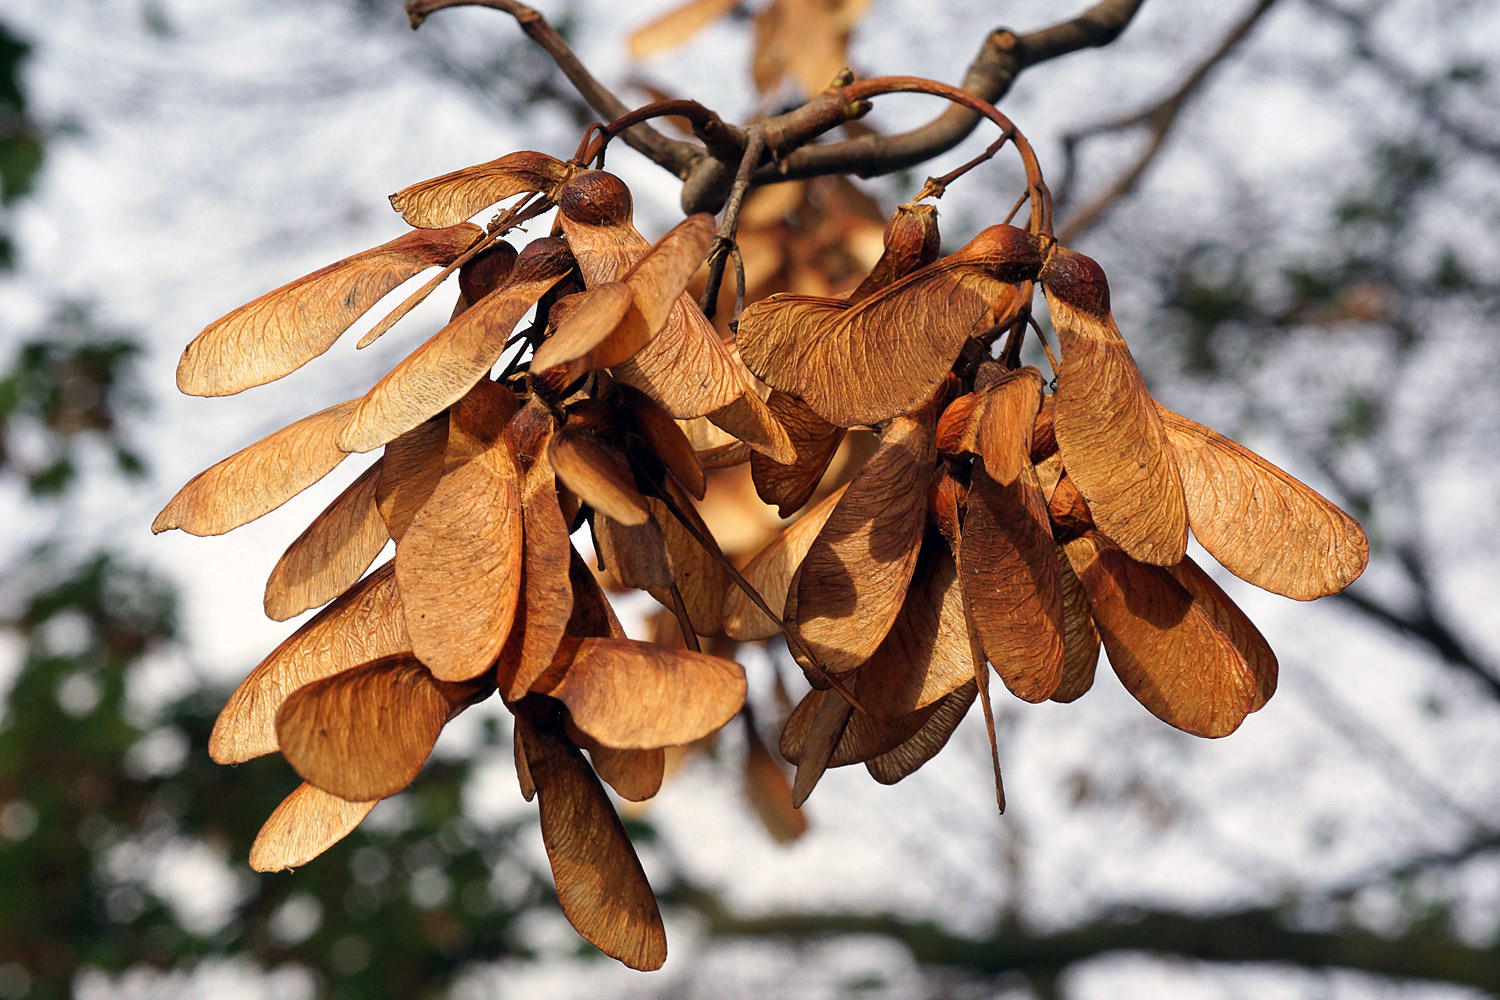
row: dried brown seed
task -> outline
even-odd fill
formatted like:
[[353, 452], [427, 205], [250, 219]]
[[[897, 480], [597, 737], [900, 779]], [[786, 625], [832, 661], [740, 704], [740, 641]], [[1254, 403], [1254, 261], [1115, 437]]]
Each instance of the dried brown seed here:
[[287, 870], [306, 864], [353, 831], [379, 801], [351, 802], [324, 791], [311, 783], [303, 782], [273, 812], [261, 828], [250, 849], [249, 862], [251, 868], [259, 873]]
[[1055, 546], [1055, 554], [1063, 601], [1063, 636], [1064, 662], [1062, 678], [1051, 700], [1061, 703], [1068, 703], [1076, 700], [1089, 690], [1094, 681], [1100, 648], [1100, 639], [1084, 589], [1061, 546]]
[[1182, 484], [1160, 417], [1129, 351], [1109, 312], [1108, 288], [1102, 269], [1088, 257], [1058, 246], [1049, 256], [1042, 278], [1051, 316], [1063, 354], [1058, 372], [1053, 425], [1063, 464], [1087, 501], [1100, 530], [1138, 561], [1169, 566], [1181, 560], [1187, 544], [1187, 516]]
[[411, 650], [392, 562], [388, 562], [365, 578], [296, 631], [254, 669], [231, 695], [216, 721], [209, 743], [210, 756], [220, 764], [238, 763], [278, 749], [275, 727], [275, 715], [288, 696], [303, 686], [379, 658]]
[[445, 684], [435, 680], [426, 668], [411, 655], [399, 653], [308, 684], [290, 695], [276, 715], [276, 733], [284, 756], [305, 780], [350, 802], [385, 798], [402, 790], [416, 777], [449, 717], [461, 708], [474, 690], [473, 686]]
[[519, 597], [523, 551], [519, 469], [503, 430], [517, 408], [511, 391], [486, 379], [453, 408], [442, 477], [396, 546], [396, 573], [415, 654], [439, 680], [463, 682], [487, 672], [509, 635]]
[[[821, 501], [794, 523], [786, 528], [761, 550], [743, 567], [742, 576], [762, 597], [770, 608], [779, 615], [784, 611], [788, 588], [797, 569], [846, 489], [842, 487]], [[749, 641], [769, 638], [779, 633], [777, 625], [764, 615], [737, 586], [726, 591], [723, 613], [724, 631], [732, 639]]]
[[1310, 600], [1342, 591], [1360, 575], [1368, 561], [1368, 541], [1357, 522], [1313, 490], [1238, 443], [1157, 404], [1182, 477], [1192, 531], [1210, 554], [1237, 576], [1264, 589], [1299, 600]]
[[363, 397], [340, 437], [340, 446], [350, 451], [366, 452], [387, 443], [456, 403], [489, 373], [502, 354], [513, 329], [538, 300], [573, 268], [572, 259], [561, 239], [541, 239], [528, 244], [504, 285], [458, 316], [395, 367]]
[[[1034, 275], [1041, 262], [1030, 236], [1015, 227], [997, 226], [984, 230], [961, 249], [838, 312], [804, 298], [772, 295], [745, 310], [738, 329], [746, 363], [774, 388], [796, 394], [831, 423], [841, 426], [876, 423], [921, 406], [947, 375], [967, 339], [991, 327], [999, 314], [1010, 315], [1019, 305], [1019, 292], [1011, 283]], [[788, 377], [788, 350], [795, 351], [795, 373]]]
[[1096, 530], [1064, 543], [1064, 549], [1085, 590], [1109, 660], [1127, 690], [1151, 712], [1170, 725], [1201, 737], [1223, 737], [1238, 728], [1258, 696], [1257, 679], [1232, 641], [1215, 624], [1207, 609], [1165, 569], [1136, 561]]
[[796, 455], [794, 462], [781, 464], [760, 453], [751, 456], [752, 477], [758, 494], [766, 503], [777, 506], [781, 517], [789, 517], [807, 503], [817, 487], [844, 437], [844, 429], [829, 423], [796, 397], [774, 389], [766, 400], [768, 409], [786, 431]]
[[659, 910], [638, 859], [600, 783], [578, 749], [553, 729], [534, 727], [518, 717], [517, 727], [537, 794], [542, 835], [555, 879], [560, 907], [578, 933], [608, 955], [636, 970], [660, 969], [666, 958], [666, 940]]
[[652, 454], [688, 493], [698, 500], [703, 500], [706, 490], [706, 479], [693, 445], [678, 422], [658, 403], [638, 390], [620, 383], [613, 383], [610, 388], [614, 399], [629, 415], [636, 431], [643, 437]]
[[579, 640], [559, 683], [542, 692], [566, 704], [574, 723], [601, 744], [619, 749], [646, 749], [689, 743], [720, 728], [742, 708], [746, 689], [743, 669], [737, 664], [708, 654], [672, 649], [628, 639], [590, 638]]
[[973, 473], [960, 555], [963, 583], [973, 621], [987, 657], [1012, 693], [1026, 701], [1041, 702], [1054, 695], [1063, 675], [1065, 656], [1062, 589], [1045, 501], [1029, 460], [1021, 453], [1022, 471], [1009, 486], [999, 484], [978, 467]]
[[[723, 629], [722, 611], [727, 590], [732, 586], [720, 564], [675, 517], [663, 502], [652, 499], [653, 518], [661, 526], [673, 580], [683, 598], [689, 619], [695, 632], [702, 636], [717, 636]], [[691, 520], [700, 534], [712, 538], [712, 533], [686, 495], [669, 483], [668, 487], [678, 508]], [[672, 604], [670, 593], [653, 592], [654, 597], [668, 607]]]
[[917, 770], [940, 751], [946, 744], [974, 702], [977, 690], [972, 678], [968, 683], [941, 699], [915, 732], [890, 750], [869, 758], [864, 762], [867, 770], [875, 780], [883, 784], [894, 784]]
[[665, 752], [662, 748], [640, 749], [616, 749], [599, 743], [569, 720], [565, 720], [565, 730], [569, 739], [578, 747], [587, 752], [595, 774], [625, 800], [636, 802], [645, 801], [655, 796], [660, 789], [665, 773]]
[[990, 478], [1003, 485], [1014, 483], [1029, 453], [1035, 419], [1042, 400], [1042, 379], [1039, 371], [1030, 365], [1008, 373], [986, 390], [960, 398], [948, 407], [938, 425], [938, 449], [945, 454], [979, 455]]
[[376, 505], [391, 537], [399, 543], [414, 516], [431, 495], [442, 475], [444, 458], [449, 438], [449, 416], [445, 411], [388, 443], [380, 462], [381, 471], [376, 488]]
[[[891, 751], [918, 732], [942, 704], [941, 700], [905, 716], [891, 719], [879, 719], [857, 711], [851, 712], [827, 766], [838, 767], [863, 762]], [[782, 732], [779, 747], [782, 754], [790, 763], [799, 764], [804, 758], [812, 723], [822, 705], [828, 702], [848, 704], [839, 693], [830, 690], [813, 690], [808, 693], [788, 718]]]
[[601, 424], [608, 422], [608, 416], [576, 407], [565, 426], [555, 434], [549, 447], [549, 459], [558, 479], [583, 501], [599, 512], [622, 524], [635, 526], [643, 524], [649, 519], [649, 507], [635, 484], [635, 479], [623, 457], [598, 432]]
[[569, 579], [572, 550], [567, 529], [557, 502], [554, 477], [543, 444], [526, 474], [522, 486], [524, 565], [524, 610], [518, 611], [514, 629], [521, 630], [517, 669], [507, 685], [502, 679], [502, 689], [508, 699], [517, 701], [549, 667], [564, 636], [574, 603], [573, 589]]
[[177, 368], [177, 386], [185, 394], [204, 396], [230, 395], [283, 377], [328, 350], [343, 333], [382, 297], [425, 268], [450, 264], [483, 233], [478, 227], [466, 223], [443, 229], [418, 229], [380, 246], [341, 260], [262, 296], [211, 323], [186, 347]]
[[152, 524], [153, 534], [177, 527], [195, 536], [223, 534], [268, 513], [322, 479], [348, 456], [336, 444], [336, 436], [357, 403], [350, 399], [288, 425], [193, 477], [166, 505]]
[[566, 177], [570, 168], [562, 162], [548, 155], [532, 151], [517, 151], [485, 163], [465, 168], [408, 186], [390, 197], [391, 205], [409, 224], [423, 226], [453, 225], [506, 198], [525, 192], [550, 192]]
[[1256, 695], [1251, 704], [1250, 712], [1258, 711], [1275, 692], [1278, 676], [1278, 662], [1267, 642], [1251, 620], [1189, 556], [1168, 570], [1205, 610], [1212, 621], [1231, 641], [1244, 658], [1256, 681]]
[[382, 470], [378, 460], [337, 497], [285, 551], [267, 580], [264, 602], [265, 612], [272, 620], [283, 621], [312, 608], [322, 606], [352, 586], [373, 562], [390, 537], [376, 504], [376, 490]]
[[887, 634], [901, 607], [916, 562], [927, 513], [927, 489], [936, 456], [931, 425], [910, 417], [892, 419], [882, 434], [879, 448], [844, 493], [796, 572], [796, 626], [824, 670], [837, 674], [853, 669], [872, 654]]
[[955, 562], [947, 541], [938, 533], [929, 529], [924, 539], [913, 579], [900, 612], [883, 642], [858, 671], [858, 696], [864, 710], [878, 718], [896, 718], [932, 704], [973, 679], [975, 669], [964, 617], [963, 592]]

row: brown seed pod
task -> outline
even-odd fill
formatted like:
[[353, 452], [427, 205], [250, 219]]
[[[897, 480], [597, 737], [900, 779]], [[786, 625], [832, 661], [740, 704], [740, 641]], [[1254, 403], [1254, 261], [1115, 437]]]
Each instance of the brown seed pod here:
[[211, 396], [228, 395], [281, 378], [328, 350], [344, 331], [386, 294], [425, 268], [450, 264], [483, 233], [478, 227], [460, 222], [445, 229], [417, 229], [385, 244], [341, 260], [264, 295], [220, 318], [200, 332], [184, 351], [177, 369], [178, 390], [190, 395]]

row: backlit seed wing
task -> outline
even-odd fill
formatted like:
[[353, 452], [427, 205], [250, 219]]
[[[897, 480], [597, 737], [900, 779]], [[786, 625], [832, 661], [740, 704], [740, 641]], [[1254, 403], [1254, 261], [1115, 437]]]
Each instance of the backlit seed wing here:
[[[798, 568], [847, 488], [842, 487], [820, 502], [771, 541], [743, 567], [742, 574], [778, 616], [783, 612], [789, 586]], [[724, 631], [729, 637], [743, 642], [769, 638], [779, 633], [777, 626], [758, 609], [737, 586], [726, 590], [723, 614]]]
[[561, 239], [541, 239], [526, 246], [506, 283], [451, 321], [393, 369], [362, 398], [339, 439], [340, 446], [354, 452], [370, 451], [409, 431], [455, 403], [491, 372], [514, 328], [539, 299], [572, 269], [573, 261]]
[[[524, 621], [518, 667], [505, 693], [510, 700], [518, 700], [551, 664], [571, 616], [574, 599], [569, 573], [572, 551], [567, 529], [557, 502], [554, 478], [544, 449], [535, 459], [524, 480], [522, 496], [524, 558]], [[515, 626], [521, 629], [523, 620], [519, 611]]]
[[661, 748], [624, 750], [603, 746], [567, 719], [565, 729], [569, 739], [580, 749], [586, 751], [595, 773], [624, 799], [635, 802], [645, 801], [655, 796], [660, 789], [665, 773], [665, 751]]
[[797, 375], [797, 356], [801, 348], [818, 329], [842, 316], [852, 304], [846, 299], [821, 297], [782, 292], [769, 295], [747, 306], [741, 315], [736, 337], [743, 361], [754, 374], [773, 388], [795, 395], [801, 390]]
[[283, 756], [305, 780], [330, 793], [355, 803], [384, 798], [403, 790], [413, 780], [430, 753], [445, 723], [464, 703], [473, 688], [440, 683], [410, 654], [396, 654], [301, 687], [288, 698], [276, 716], [276, 729]]
[[606, 367], [628, 359], [648, 341], [650, 336], [643, 319], [634, 309], [634, 301], [628, 286], [621, 282], [607, 282], [569, 296], [559, 301], [553, 315], [554, 328], [534, 353], [530, 364], [532, 371], [541, 372], [572, 362], [577, 362], [568, 371], [567, 383], [589, 370]]
[[376, 487], [376, 506], [390, 536], [399, 543], [412, 519], [431, 495], [441, 477], [449, 435], [449, 416], [445, 411], [393, 440], [386, 447], [380, 462], [381, 471]]
[[483, 233], [477, 226], [463, 224], [444, 229], [420, 229], [326, 267], [260, 297], [208, 325], [185, 349], [177, 368], [177, 386], [185, 394], [203, 396], [228, 395], [281, 378], [328, 350], [341, 334], [388, 292], [424, 269], [450, 264]]
[[467, 219], [489, 206], [514, 195], [526, 192], [549, 192], [565, 179], [569, 169], [566, 164], [548, 155], [532, 151], [517, 151], [485, 163], [465, 168], [408, 186], [390, 197], [391, 205], [410, 224], [416, 226], [450, 226]]
[[[616, 280], [590, 287], [586, 308], [575, 308], [538, 350], [533, 361], [534, 370], [543, 370], [582, 358], [584, 370], [611, 367], [622, 364], [639, 352], [663, 328], [693, 273], [703, 261], [715, 230], [712, 217], [701, 213], [684, 220], [666, 234]], [[629, 298], [621, 307], [619, 289], [623, 287]]]
[[666, 591], [673, 584], [673, 571], [662, 528], [653, 517], [639, 525], [625, 525], [597, 512], [592, 523], [596, 551], [603, 566], [624, 588]]
[[1187, 540], [1187, 514], [1182, 484], [1160, 417], [1133, 359], [1110, 314], [1104, 273], [1092, 259], [1058, 247], [1049, 259], [1042, 281], [1062, 354], [1055, 397], [1054, 431], [1064, 467], [1082, 492], [1101, 531], [1137, 560], [1158, 565], [1170, 565], [1182, 560]]
[[947, 542], [936, 531], [927, 531], [912, 582], [900, 612], [885, 639], [858, 671], [858, 697], [864, 709], [877, 718], [898, 718], [938, 701], [967, 682], [972, 683], [975, 669], [964, 617], [963, 594], [958, 571]]
[[[891, 751], [918, 732], [944, 702], [940, 700], [907, 715], [890, 719], [876, 718], [857, 711], [851, 712], [828, 762], [827, 767], [839, 767], [863, 762]], [[803, 761], [815, 718], [825, 703], [847, 706], [847, 702], [836, 691], [815, 689], [809, 692], [789, 716], [781, 735], [779, 749], [786, 760], [799, 765]]]
[[272, 620], [283, 621], [311, 608], [322, 606], [352, 586], [373, 562], [390, 537], [376, 505], [376, 489], [382, 469], [378, 460], [337, 497], [286, 550], [267, 580], [264, 603], [266, 613]]
[[654, 332], [665, 324], [670, 313], [685, 291], [693, 274], [703, 262], [714, 237], [715, 225], [712, 215], [699, 213], [685, 218], [659, 239], [644, 256], [623, 275], [621, 280], [630, 287], [637, 307], [641, 313], [648, 329]]
[[[653, 518], [661, 527], [673, 579], [680, 593], [694, 631], [701, 636], [717, 636], [723, 629], [722, 611], [726, 593], [731, 584], [719, 563], [687, 530], [662, 502], [652, 499]], [[673, 490], [675, 503], [692, 521], [700, 533], [711, 538], [712, 533], [691, 502], [680, 490]], [[656, 599], [671, 608], [672, 601], [669, 593], [652, 593]]]
[[617, 383], [613, 388], [617, 398], [632, 418], [637, 432], [643, 437], [656, 457], [686, 491], [698, 500], [703, 500], [706, 490], [706, 478], [696, 455], [694, 446], [679, 423], [656, 402], [637, 390]]
[[973, 620], [986, 656], [1014, 695], [1029, 702], [1043, 702], [1055, 693], [1063, 675], [1065, 658], [1063, 596], [1046, 504], [1030, 462], [1022, 455], [1023, 470], [1009, 486], [1001, 485], [979, 468], [973, 470], [960, 556], [963, 584]]
[[729, 363], [736, 369], [735, 378], [747, 386], [730, 402], [709, 412], [707, 419], [743, 442], [753, 450], [763, 454], [778, 462], [789, 463], [796, 459], [796, 451], [787, 433], [755, 389], [748, 386], [749, 375], [744, 372], [736, 356], [731, 353]]
[[278, 749], [275, 727], [275, 715], [288, 696], [301, 687], [384, 656], [410, 651], [411, 647], [392, 564], [387, 562], [303, 625], [257, 666], [231, 695], [217, 719], [208, 745], [211, 758], [221, 764], [239, 763]]
[[1063, 636], [1064, 662], [1062, 680], [1050, 699], [1063, 704], [1075, 701], [1091, 688], [1095, 676], [1100, 647], [1100, 639], [1085, 592], [1064, 551], [1059, 545], [1054, 548], [1063, 601]]
[[503, 429], [517, 407], [512, 393], [495, 383], [484, 380], [453, 410], [443, 476], [396, 546], [396, 572], [414, 652], [439, 680], [460, 681], [475, 678], [489, 669], [508, 638], [519, 598], [523, 551], [519, 469]]
[[575, 725], [603, 745], [620, 749], [647, 749], [688, 743], [719, 729], [743, 707], [746, 686], [743, 670], [738, 664], [714, 656], [626, 639], [583, 638], [559, 684], [544, 693], [565, 703]]
[[758, 494], [766, 503], [777, 506], [781, 517], [789, 517], [803, 506], [815, 491], [844, 436], [844, 429], [830, 424], [799, 399], [779, 390], [773, 390], [766, 401], [768, 409], [785, 430], [796, 454], [794, 462], [782, 464], [759, 452], [751, 456], [752, 477]]
[[792, 787], [785, 772], [753, 727], [747, 725], [747, 751], [744, 776], [745, 797], [771, 837], [779, 843], [790, 843], [804, 834], [808, 827], [806, 815], [792, 805]]
[[1040, 372], [1035, 367], [1027, 366], [1005, 376], [1002, 380], [985, 391], [973, 424], [975, 449], [983, 460], [986, 473], [998, 483], [1009, 486], [1021, 474], [1023, 465], [1029, 465], [1029, 453], [1035, 420], [1041, 403], [1043, 382]]
[[1244, 658], [1257, 683], [1257, 691], [1250, 708], [1252, 712], [1259, 710], [1275, 692], [1278, 676], [1278, 662], [1268, 643], [1250, 619], [1190, 557], [1185, 557], [1182, 562], [1167, 569], [1173, 576], [1203, 607], [1212, 621], [1231, 641]]
[[854, 669], [872, 654], [889, 631], [901, 607], [916, 563], [926, 518], [928, 484], [934, 470], [935, 452], [932, 428], [911, 417], [897, 417], [885, 428], [879, 449], [850, 484], [805, 556], [797, 573], [797, 628], [825, 671], [840, 673]]
[[676, 47], [714, 21], [729, 14], [736, 6], [736, 0], [692, 0], [686, 3], [673, 7], [664, 14], [633, 31], [627, 39], [631, 58], [639, 60]]
[[792, 806], [800, 809], [829, 766], [833, 755], [842, 741], [854, 712], [851, 704], [841, 696], [830, 693], [817, 702], [798, 758], [792, 788]]
[[1302, 601], [1340, 592], [1361, 574], [1368, 560], [1368, 540], [1355, 520], [1313, 490], [1238, 443], [1157, 404], [1182, 477], [1191, 528], [1206, 550], [1235, 575], [1269, 591]]
[[549, 459], [558, 480], [596, 511], [626, 525], [642, 525], [649, 519], [649, 507], [636, 486], [634, 477], [624, 460], [583, 425], [571, 420], [553, 436], [549, 449]]
[[1129, 692], [1157, 717], [1179, 729], [1203, 737], [1222, 737], [1236, 730], [1258, 697], [1257, 679], [1232, 641], [1216, 626], [1206, 608], [1165, 569], [1138, 562], [1095, 530], [1063, 543], [1065, 551], [1086, 592], [1110, 663]]
[[916, 732], [892, 749], [865, 761], [866, 769], [874, 779], [883, 784], [894, 784], [917, 770], [944, 747], [976, 699], [977, 687], [972, 677], [968, 683], [941, 699]]
[[866, 298], [803, 337], [798, 347], [795, 393], [830, 422], [840, 426], [875, 423], [922, 406], [950, 370], [965, 341], [1007, 317], [1019, 304], [1020, 292], [1003, 278], [1020, 280], [1040, 266], [1035, 247], [1024, 232], [1009, 226], [988, 228], [954, 254], [917, 271]]
[[153, 534], [177, 527], [194, 535], [217, 535], [231, 530], [270, 512], [323, 478], [347, 456], [336, 444], [337, 434], [357, 403], [352, 399], [306, 417], [266, 437], [193, 477], [174, 497], [152, 523]]
[[712, 423], [704, 417], [675, 421], [691, 444], [701, 467], [705, 470], [727, 468], [743, 464], [749, 461], [752, 451], [748, 446]]
[[606, 954], [637, 970], [659, 969], [666, 958], [666, 940], [659, 910], [636, 854], [599, 781], [578, 749], [559, 734], [535, 728], [518, 718], [517, 727], [524, 744], [527, 764], [537, 792], [541, 829], [562, 910], [579, 934]]
[[249, 862], [252, 869], [260, 873], [287, 870], [306, 864], [353, 831], [379, 801], [349, 802], [304, 781], [275, 810], [261, 828], [250, 849]]

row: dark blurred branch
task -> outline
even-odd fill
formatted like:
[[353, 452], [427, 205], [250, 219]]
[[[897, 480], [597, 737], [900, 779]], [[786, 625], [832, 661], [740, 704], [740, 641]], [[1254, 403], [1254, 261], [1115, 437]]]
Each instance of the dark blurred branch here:
[[[828, 122], [823, 131], [857, 117], [863, 108], [832, 114], [827, 106], [839, 99], [837, 88], [813, 97], [806, 106], [758, 123], [766, 142], [766, 161], [751, 177], [756, 185], [797, 178], [852, 172], [865, 177], [886, 174], [919, 164], [952, 148], [972, 133], [981, 117], [969, 108], [953, 106], [925, 126], [895, 136], [868, 135], [824, 145], [805, 145], [822, 132], [805, 124]], [[1004, 28], [991, 32], [967, 71], [961, 89], [991, 104], [1000, 100], [1023, 69], [1082, 49], [1107, 45], [1116, 39], [1133, 18], [1144, 0], [1100, 0], [1073, 19], [1021, 35]], [[718, 211], [728, 195], [744, 153], [743, 139], [736, 149], [706, 149], [690, 142], [670, 139], [646, 125], [638, 125], [623, 134], [628, 144], [684, 180], [683, 207], [685, 212]], [[604, 120], [616, 120], [631, 110], [592, 75], [541, 13], [515, 0], [410, 0], [406, 7], [414, 28], [435, 11], [457, 6], [480, 6], [508, 13], [550, 55], [578, 91]]]
[[1335, 596], [1338, 601], [1357, 610], [1402, 635], [1425, 644], [1447, 664], [1471, 676], [1481, 684], [1493, 698], [1500, 700], [1500, 679], [1480, 655], [1473, 651], [1436, 615], [1427, 592], [1419, 589], [1420, 597], [1414, 610], [1407, 612], [1397, 611], [1357, 590], [1347, 590]]
[[[966, 72], [960, 88], [994, 105], [1010, 90], [1017, 76], [1028, 67], [1083, 49], [1108, 45], [1120, 35], [1139, 10], [1143, 0], [1103, 0], [1069, 20], [1021, 35], [1004, 28], [990, 32]], [[763, 182], [851, 171], [862, 177], [883, 175], [919, 164], [956, 146], [974, 130], [980, 119], [973, 111], [955, 105], [927, 124], [909, 132], [889, 136], [869, 135], [825, 145], [803, 147], [778, 164], [765, 167], [756, 179]]]
[[1160, 154], [1173, 127], [1194, 96], [1201, 91], [1213, 73], [1249, 35], [1254, 27], [1278, 0], [1258, 0], [1226, 34], [1215, 49], [1188, 74], [1179, 85], [1158, 102], [1139, 111], [1066, 134], [1062, 141], [1064, 152], [1064, 175], [1056, 197], [1059, 203], [1066, 201], [1071, 189], [1078, 143], [1095, 136], [1145, 127], [1149, 128], [1148, 139], [1136, 159], [1096, 196], [1067, 220], [1058, 233], [1060, 242], [1070, 243], [1081, 233], [1096, 224], [1124, 197], [1132, 192]]
[[1308, 0], [1311, 7], [1343, 23], [1351, 32], [1353, 53], [1381, 73], [1419, 106], [1425, 120], [1471, 152], [1500, 159], [1500, 139], [1483, 135], [1452, 117], [1442, 100], [1445, 86], [1443, 82], [1423, 80], [1389, 54], [1376, 47], [1372, 40], [1373, 30], [1372, 19], [1380, 11], [1353, 11], [1329, 0]]
[[930, 922], [903, 920], [895, 916], [835, 913], [781, 914], [748, 919], [731, 913], [709, 894], [689, 889], [676, 895], [700, 914], [710, 935], [720, 937], [785, 937], [802, 941], [812, 937], [854, 934], [878, 935], [903, 944], [919, 964], [960, 968], [984, 974], [1019, 973], [1029, 976], [1052, 976], [1073, 965], [1112, 953], [1139, 952], [1212, 962], [1292, 964], [1312, 969], [1342, 969], [1389, 977], [1461, 984], [1492, 992], [1500, 990], [1500, 951], [1470, 946], [1442, 928], [1424, 925], [1387, 937], [1354, 927], [1325, 932], [1288, 927], [1278, 909], [1260, 908], [1203, 916], [1162, 911], [1135, 912], [1052, 934], [1034, 934], [1012, 924], [983, 939], [958, 936]]

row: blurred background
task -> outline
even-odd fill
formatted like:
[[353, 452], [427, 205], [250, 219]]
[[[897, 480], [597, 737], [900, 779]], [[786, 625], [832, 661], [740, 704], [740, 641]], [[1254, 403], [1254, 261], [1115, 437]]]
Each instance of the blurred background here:
[[[261, 582], [281, 550], [343, 484], [328, 482], [229, 537], [150, 536], [151, 516], [197, 470], [313, 409], [361, 393], [416, 342], [400, 332], [357, 354], [350, 339], [286, 380], [224, 400], [179, 397], [172, 381], [179, 350], [204, 324], [265, 290], [401, 232], [384, 196], [408, 183], [526, 147], [568, 156], [590, 115], [507, 15], [475, 9], [441, 12], [414, 34], [393, 0], [8, 0], [0, 14], [0, 767], [0, 997], [558, 997], [1455, 998], [1500, 995], [1500, 507], [1500, 7], [1485, 0], [1149, 0], [1115, 43], [1028, 69], [1000, 105], [1033, 140], [1059, 202], [1060, 231], [1110, 273], [1117, 319], [1158, 398], [1261, 452], [1359, 516], [1372, 540], [1371, 567], [1346, 594], [1304, 606], [1222, 579], [1281, 656], [1280, 693], [1229, 739], [1203, 742], [1157, 723], [1107, 675], [1077, 704], [1033, 706], [995, 695], [1010, 807], [995, 816], [983, 726], [971, 716], [939, 757], [897, 787], [876, 786], [858, 767], [830, 772], [806, 807], [807, 831], [762, 822], [744, 791], [748, 745], [740, 727], [685, 760], [655, 802], [625, 815], [665, 912], [672, 953], [661, 973], [637, 975], [591, 952], [558, 913], [534, 816], [517, 792], [503, 713], [469, 712], [447, 730], [423, 776], [334, 849], [296, 873], [254, 875], [245, 860], [258, 825], [298, 780], [278, 756], [223, 769], [207, 759], [206, 736], [228, 690], [293, 627], [262, 617]], [[632, 33], [678, 4], [540, 1], [589, 67], [631, 103], [690, 95], [736, 121], [796, 103], [829, 63], [957, 82], [990, 28], [1034, 29], [1083, 9], [1082, 0], [815, 0], [702, 4], [725, 13], [700, 29]], [[881, 218], [922, 184], [988, 144], [983, 129], [927, 171], [758, 196], [763, 287], [845, 288]], [[949, 249], [1006, 215], [1021, 185], [1005, 155], [958, 182], [940, 204]], [[652, 238], [677, 218], [675, 180], [621, 146], [609, 162], [636, 190], [638, 225]], [[900, 131], [940, 111], [925, 97], [885, 98], [860, 127]], [[784, 650], [746, 655], [754, 695], [787, 663]]]

